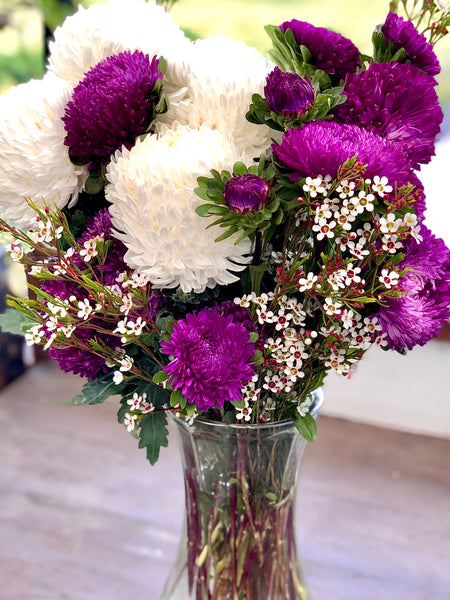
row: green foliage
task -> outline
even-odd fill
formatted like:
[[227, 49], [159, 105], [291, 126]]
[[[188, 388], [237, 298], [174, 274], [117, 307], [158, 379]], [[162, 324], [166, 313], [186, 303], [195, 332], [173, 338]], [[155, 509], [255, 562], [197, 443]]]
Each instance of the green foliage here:
[[156, 463], [159, 457], [161, 447], [168, 447], [168, 440], [167, 417], [164, 412], [154, 412], [147, 415], [140, 421], [139, 440], [139, 447], [146, 449], [147, 458], [152, 465]]
[[373, 59], [375, 63], [390, 63], [395, 62], [403, 63], [408, 62], [405, 50], [402, 48], [396, 51], [393, 42], [387, 42], [385, 37], [381, 30], [381, 26], [378, 26], [375, 30], [372, 36], [373, 50], [374, 52]]
[[209, 202], [196, 207], [196, 213], [203, 217], [218, 217], [207, 226], [210, 227], [217, 225], [226, 230], [214, 240], [220, 241], [238, 233], [235, 242], [237, 244], [247, 237], [253, 241], [256, 232], [263, 232], [269, 229], [274, 222], [280, 224], [283, 219], [283, 212], [280, 206], [280, 202], [276, 195], [274, 187], [270, 189], [266, 203], [256, 210], [244, 214], [234, 211], [227, 206], [224, 197], [225, 186], [232, 176], [241, 176], [248, 173], [255, 175], [263, 179], [271, 185], [275, 174], [272, 163], [267, 164], [262, 156], [258, 165], [247, 167], [239, 161], [233, 165], [233, 173], [224, 170], [220, 173], [215, 170], [211, 170], [212, 177], [199, 177], [197, 181], [200, 186], [194, 190], [199, 197]]
[[0, 314], [0, 330], [3, 332], [18, 335], [22, 335], [28, 331], [32, 326], [36, 324], [34, 320], [30, 319], [27, 315], [13, 308], [8, 308], [5, 312]]
[[293, 418], [293, 421], [295, 426], [303, 437], [308, 441], [314, 441], [317, 431], [315, 419], [308, 413], [303, 417], [298, 414]]
[[312, 107], [305, 111], [305, 113], [296, 117], [287, 117], [270, 110], [267, 100], [258, 94], [252, 95], [252, 102], [246, 117], [248, 121], [257, 124], [264, 124], [275, 130], [282, 131], [299, 128], [304, 124], [312, 121], [321, 120], [327, 120], [331, 119], [330, 112], [333, 108], [346, 101], [346, 97], [343, 93], [344, 85], [336, 87], [330, 88], [316, 95], [314, 103]]
[[327, 73], [319, 69], [314, 65], [309, 62], [311, 59], [311, 54], [308, 49], [304, 46], [297, 44], [293, 33], [289, 28], [284, 33], [278, 26], [266, 26], [265, 30], [272, 41], [273, 47], [269, 54], [278, 67], [282, 70], [296, 73], [302, 77], [307, 77], [311, 82], [314, 88], [318, 90], [324, 90], [331, 87], [331, 80]]
[[126, 384], [123, 382], [117, 385], [113, 381], [111, 372], [94, 380], [90, 380], [84, 385], [81, 393], [73, 398], [72, 402], [76, 405], [94, 405], [102, 403], [113, 395], [122, 394]]

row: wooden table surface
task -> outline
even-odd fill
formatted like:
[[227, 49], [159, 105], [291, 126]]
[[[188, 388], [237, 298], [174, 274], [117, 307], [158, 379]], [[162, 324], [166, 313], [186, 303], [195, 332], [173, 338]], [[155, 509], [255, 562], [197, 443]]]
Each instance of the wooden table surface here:
[[[69, 400], [80, 390], [80, 379], [60, 373], [52, 363], [40, 363], [0, 394], [0, 600], [158, 600], [177, 547], [183, 511], [183, 489], [176, 445], [170, 444], [155, 467], [150, 467], [136, 442], [116, 420], [114, 399], [95, 407], [73, 407]], [[319, 416], [319, 438], [308, 446], [301, 476], [297, 510], [298, 537], [302, 562], [313, 600], [450, 600], [450, 441], [391, 431]]]

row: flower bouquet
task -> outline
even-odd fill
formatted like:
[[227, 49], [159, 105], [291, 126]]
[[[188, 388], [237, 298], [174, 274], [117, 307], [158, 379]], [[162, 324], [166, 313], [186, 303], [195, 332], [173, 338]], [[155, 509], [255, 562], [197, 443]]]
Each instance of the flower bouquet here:
[[[291, 527], [297, 468], [305, 440], [314, 440], [321, 385], [329, 370], [348, 377], [371, 345], [403, 352], [434, 338], [450, 315], [450, 250], [424, 226], [425, 196], [417, 171], [431, 159], [442, 116], [435, 87], [439, 64], [432, 47], [450, 24], [450, 8], [437, 0], [391, 2], [391, 11], [373, 35], [374, 56], [362, 56], [352, 42], [339, 34], [295, 19], [266, 29], [274, 45], [269, 60], [240, 42], [219, 38], [190, 41], [162, 7], [142, 0], [109, 0], [71, 15], [55, 33], [44, 78], [17, 86], [0, 98], [3, 120], [0, 130], [0, 229], [13, 237], [8, 251], [38, 282], [29, 286], [37, 299], [10, 298], [15, 323], [30, 344], [43, 345], [62, 369], [88, 378], [75, 404], [97, 404], [116, 394], [121, 398], [117, 418], [138, 439], [153, 464], [168, 441], [167, 417], [173, 418], [183, 452], [188, 510], [187, 526], [186, 583], [178, 573], [166, 598], [233, 600], [305, 598]], [[0, 322], [12, 322], [10, 312]]]

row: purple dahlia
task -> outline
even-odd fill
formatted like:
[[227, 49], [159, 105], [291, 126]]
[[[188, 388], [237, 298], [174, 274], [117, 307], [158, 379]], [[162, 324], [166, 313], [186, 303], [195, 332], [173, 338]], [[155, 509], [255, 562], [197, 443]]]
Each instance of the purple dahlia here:
[[72, 99], [67, 105], [63, 120], [66, 132], [65, 145], [69, 146], [69, 155], [74, 162], [88, 165], [89, 170], [98, 170], [110, 160], [111, 155], [124, 144], [129, 150], [134, 144], [136, 137], [145, 133], [153, 121], [160, 96], [162, 74], [158, 70], [158, 61], [155, 56], [151, 61], [149, 56], [137, 50], [134, 52], [126, 51], [103, 60], [91, 69], [74, 90]]
[[355, 72], [361, 65], [359, 58], [360, 54], [359, 50], [351, 41], [340, 34], [321, 27], [316, 27], [307, 22], [294, 20], [284, 22], [279, 28], [284, 32], [289, 28], [294, 35], [297, 44], [305, 46], [311, 54], [311, 63], [327, 73], [336, 83], [345, 77], [347, 73]]
[[432, 45], [426, 41], [424, 34], [420, 34], [412, 22], [404, 19], [393, 12], [389, 12], [385, 22], [381, 28], [381, 30], [388, 44], [392, 42], [395, 52], [403, 48], [407, 58], [413, 65], [429, 75], [437, 75], [440, 71], [440, 66]]
[[233, 321], [233, 315], [223, 316], [215, 309], [205, 308], [196, 313], [187, 315], [185, 319], [175, 322], [169, 341], [161, 343], [162, 352], [175, 357], [164, 369], [169, 375], [169, 380], [174, 390], [181, 390], [183, 397], [187, 398], [188, 402], [197, 406], [203, 412], [215, 406], [222, 407], [225, 401], [240, 400], [243, 384], [251, 379], [254, 373], [250, 362], [255, 350], [255, 344], [249, 341], [249, 331], [241, 323]]
[[271, 110], [288, 118], [295, 118], [301, 116], [314, 104], [315, 96], [315, 91], [310, 81], [295, 73], [285, 72], [282, 71], [276, 66], [273, 71], [267, 76], [264, 91], [265, 97]]
[[223, 194], [225, 202], [230, 209], [234, 212], [245, 214], [251, 212], [255, 212], [266, 203], [270, 187], [266, 181], [257, 175], [247, 173], [240, 176], [233, 176], [227, 182]]
[[421, 232], [423, 239], [419, 244], [413, 239], [409, 239], [405, 244], [405, 258], [399, 265], [399, 269], [408, 269], [407, 273], [400, 279], [399, 286], [406, 294], [402, 297], [388, 300], [387, 305], [380, 308], [377, 317], [390, 347], [398, 351], [403, 352], [417, 345], [423, 345], [438, 334], [442, 326], [450, 318], [450, 251], [441, 239], [434, 236], [426, 227], [422, 225]]
[[359, 162], [367, 165], [365, 176], [373, 179], [375, 175], [387, 177], [391, 185], [397, 183], [398, 188], [409, 183], [421, 188], [420, 182], [413, 172], [407, 159], [404, 155], [395, 145], [373, 133], [355, 125], [321, 121], [315, 121], [307, 124], [299, 129], [290, 129], [284, 134], [280, 145], [276, 144], [272, 145], [274, 155], [282, 170], [291, 171], [290, 179], [295, 180], [309, 176], [313, 177], [329, 175], [335, 179], [340, 167], [347, 160], [357, 155]]
[[396, 144], [406, 155], [414, 168], [419, 168], [421, 164], [428, 163], [434, 154], [434, 145], [443, 117], [435, 87], [435, 80], [411, 65], [394, 63], [385, 64], [371, 64], [367, 71], [361, 73], [347, 75], [345, 86], [346, 102], [334, 110], [336, 120], [343, 123], [354, 123]]

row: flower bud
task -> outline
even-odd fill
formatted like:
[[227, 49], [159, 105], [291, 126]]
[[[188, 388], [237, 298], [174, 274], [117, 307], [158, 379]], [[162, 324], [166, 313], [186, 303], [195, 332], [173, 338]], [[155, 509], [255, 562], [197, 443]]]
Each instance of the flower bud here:
[[314, 89], [308, 78], [303, 78], [296, 73], [284, 72], [277, 67], [267, 76], [264, 91], [266, 99], [271, 110], [286, 117], [294, 118], [303, 115], [313, 105], [315, 97]]
[[269, 191], [269, 184], [263, 179], [256, 175], [248, 173], [240, 176], [234, 176], [226, 183], [223, 195], [225, 201], [227, 205], [232, 211], [243, 214], [257, 211], [260, 207], [266, 203], [267, 198]]

